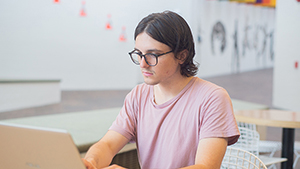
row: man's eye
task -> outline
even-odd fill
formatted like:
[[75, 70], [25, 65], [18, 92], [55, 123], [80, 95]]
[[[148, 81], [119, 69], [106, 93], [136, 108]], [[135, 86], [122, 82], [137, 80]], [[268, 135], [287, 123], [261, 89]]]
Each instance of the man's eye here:
[[156, 56], [158, 54], [152, 53], [147, 53], [147, 55]]
[[136, 54], [141, 55], [143, 53], [136, 51], [133, 53]]

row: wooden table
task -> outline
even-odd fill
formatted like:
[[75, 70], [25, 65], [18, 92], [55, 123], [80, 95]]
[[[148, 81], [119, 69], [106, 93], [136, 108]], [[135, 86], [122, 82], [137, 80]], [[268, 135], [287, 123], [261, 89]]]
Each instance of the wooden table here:
[[255, 103], [250, 102], [246, 101], [239, 100], [235, 99], [231, 99], [232, 101], [232, 103], [234, 111], [241, 110], [265, 110], [270, 108], [267, 105]]
[[263, 126], [275, 127], [279, 127], [283, 128], [282, 139], [282, 152], [281, 156], [288, 159], [288, 161], [282, 163], [281, 165], [281, 169], [292, 169], [293, 167], [294, 150], [295, 132], [295, 128], [300, 128], [300, 112], [299, 112], [280, 110], [268, 109], [270, 110], [236, 110], [235, 113], [236, 120], [240, 122], [250, 123]]

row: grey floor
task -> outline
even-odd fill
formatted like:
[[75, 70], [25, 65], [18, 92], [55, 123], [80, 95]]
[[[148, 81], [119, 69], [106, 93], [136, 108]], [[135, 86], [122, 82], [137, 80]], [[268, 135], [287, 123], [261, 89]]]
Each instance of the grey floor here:
[[[82, 111], [121, 106], [126, 95], [130, 90], [116, 90], [112, 91], [62, 91], [61, 96], [61, 102], [56, 104], [38, 107], [0, 113], [0, 119], [6, 119], [24, 117], [41, 115], [61, 113], [65, 113], [77, 111]], [[253, 71], [237, 74], [207, 78], [204, 78], [225, 88], [228, 92], [231, 98], [263, 104], [267, 105], [271, 107], [272, 105], [272, 89], [273, 73], [273, 69], [262, 69], [264, 70]]]
[[[74, 112], [90, 110], [120, 106], [122, 106], [125, 97], [129, 90], [119, 90], [115, 91], [62, 91], [61, 96], [61, 102], [56, 104], [14, 111], [0, 113], [0, 120], [5, 119], [51, 114]], [[225, 88], [228, 92], [231, 98], [257, 103], [268, 105], [269, 107], [273, 108], [272, 103], [272, 94], [273, 70], [272, 68], [266, 69], [236, 74], [221, 76], [216, 77], [204, 78]], [[266, 138], [269, 140], [281, 141], [281, 128], [271, 127], [267, 127], [267, 134]], [[296, 128], [295, 140], [300, 141], [300, 130]], [[280, 153], [276, 154], [280, 156]]]

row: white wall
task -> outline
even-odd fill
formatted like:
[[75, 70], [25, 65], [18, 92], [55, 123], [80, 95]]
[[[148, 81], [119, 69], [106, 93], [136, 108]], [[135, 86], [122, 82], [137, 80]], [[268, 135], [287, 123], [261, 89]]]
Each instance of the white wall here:
[[[201, 77], [221, 75], [242, 72], [273, 67], [273, 59], [270, 57], [272, 41], [269, 35], [274, 30], [275, 18], [275, 9], [273, 8], [262, 7], [240, 3], [234, 3], [226, 1], [202, 1], [199, 13], [199, 18], [200, 22], [197, 34], [201, 36], [202, 41], [197, 46], [198, 57], [200, 61], [200, 70], [199, 74]], [[214, 38], [214, 52], [212, 52], [212, 29], [217, 22], [221, 22], [224, 26], [226, 35], [225, 37], [226, 41], [224, 51], [220, 50], [221, 45], [220, 40]], [[235, 33], [237, 37], [235, 42]]]
[[[252, 26], [249, 37], [254, 38], [256, 27], [266, 25], [269, 33], [274, 26], [275, 9], [240, 5], [228, 2], [210, 2], [203, 0], [166, 0], [162, 1], [158, 0], [113, 0], [107, 1], [87, 0], [84, 7], [87, 17], [79, 17], [80, 11], [83, 7], [82, 0], [62, 0], [57, 4], [50, 0], [46, 1], [25, 0], [21, 1], [13, 0], [7, 1], [1, 0], [0, 13], [0, 79], [61, 79], [61, 89], [66, 90], [87, 90], [130, 89], [142, 80], [138, 67], [132, 64], [127, 53], [134, 48], [133, 34], [135, 26], [142, 18], [150, 13], [171, 10], [178, 12], [188, 21], [194, 34], [197, 52], [196, 60], [201, 64], [199, 73], [199, 77], [227, 74], [238, 72], [232, 66], [233, 37], [235, 25], [235, 19], [239, 20], [238, 32], [240, 53], [243, 36], [243, 31], [246, 24], [244, 19], [249, 17], [249, 25]], [[223, 54], [211, 55], [211, 29], [217, 20], [224, 22], [227, 30], [226, 39], [228, 39], [227, 46]], [[269, 59], [263, 62], [261, 57], [257, 55], [258, 49], [253, 48], [248, 50], [245, 56], [240, 58], [240, 72], [272, 67], [273, 62]], [[126, 27], [125, 34], [127, 38], [126, 43], [118, 40], [124, 26]], [[112, 30], [105, 30], [105, 24], [111, 14]], [[202, 39], [201, 43], [197, 41], [199, 35]], [[267, 48], [265, 54], [267, 58], [269, 48]], [[270, 43], [269, 39], [266, 40], [268, 47]], [[264, 36], [256, 34], [258, 38]], [[262, 42], [261, 38], [256, 42]]]
[[17, 80], [11, 81], [0, 81], [0, 113], [3, 112], [21, 109], [32, 107], [41, 106], [57, 103], [59, 103], [61, 100], [60, 82], [57, 80], [53, 80], [49, 81], [47, 80], [33, 81], [27, 80], [29, 81], [20, 81], [22, 80], [16, 81]]
[[[273, 105], [276, 107], [296, 111], [300, 111], [300, 46], [299, 48], [300, 40], [300, 3], [295, 0], [277, 0], [277, 13], [276, 17], [277, 21], [276, 27], [277, 31], [276, 38], [276, 54], [274, 67]], [[296, 62], [298, 62], [298, 68], [294, 67]]]
[[[102, 1], [92, 0], [86, 1], [85, 7], [87, 15], [86, 17], [80, 17], [79, 14], [82, 7], [82, 0], [61, 0], [59, 4], [52, 3], [55, 1], [41, 1], [29, 0], [19, 1], [13, 0], [11, 1], [1, 1], [0, 9], [1, 13], [0, 18], [1, 23], [0, 32], [0, 78], [27, 79], [62, 79], [62, 89], [72, 90], [79, 89], [126, 89], [131, 88], [138, 82], [138, 68], [132, 64], [127, 53], [132, 50], [134, 46], [133, 37], [133, 32], [136, 25], [141, 18], [152, 12], [160, 11], [168, 9], [180, 11], [178, 8], [184, 3], [179, 0], [175, 1], [171, 0], [166, 1], [152, 0], [154, 1], [138, 0], [118, 0]], [[119, 42], [119, 37], [122, 31], [122, 26], [126, 27], [127, 42]], [[108, 20], [107, 15], [111, 13], [111, 19], [113, 30], [105, 30], [105, 25]]]

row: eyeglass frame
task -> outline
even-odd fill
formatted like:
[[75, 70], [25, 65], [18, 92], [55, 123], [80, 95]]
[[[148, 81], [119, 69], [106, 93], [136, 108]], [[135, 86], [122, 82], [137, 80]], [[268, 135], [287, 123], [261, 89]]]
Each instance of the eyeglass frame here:
[[[156, 66], [158, 63], [158, 57], [164, 55], [168, 54], [173, 52], [173, 50], [160, 54], [148, 53], [147, 53], [143, 55], [144, 54], [137, 53], [135, 53], [141, 57], [141, 60], [143, 56], [145, 61], [149, 66]], [[145, 56], [148, 54], [149, 56], [149, 54], [155, 56], [156, 59], [156, 63], [154, 65], [150, 65], [147, 60]], [[135, 61], [132, 56], [132, 54], [136, 51], [137, 51], [135, 48], [134, 50], [128, 53], [129, 54], [131, 59], [136, 65], [140, 65], [140, 62], [135, 62]]]

